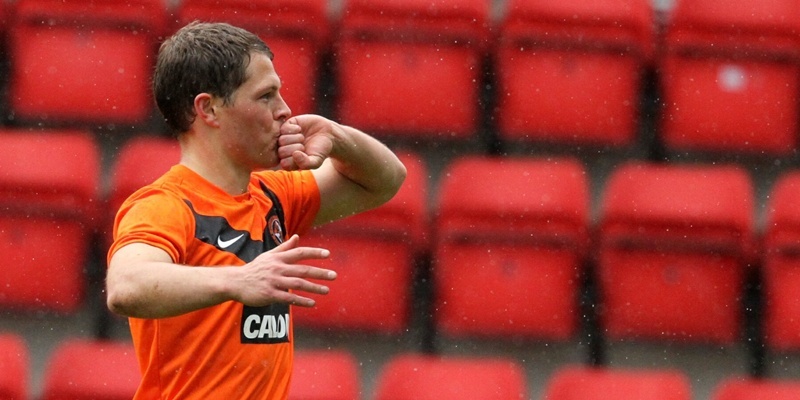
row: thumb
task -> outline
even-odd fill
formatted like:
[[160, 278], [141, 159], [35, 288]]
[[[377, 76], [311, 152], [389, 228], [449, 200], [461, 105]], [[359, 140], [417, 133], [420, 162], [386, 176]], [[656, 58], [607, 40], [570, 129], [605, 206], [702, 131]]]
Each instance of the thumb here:
[[299, 235], [293, 234], [292, 236], [273, 249], [277, 251], [286, 251], [290, 250], [299, 246]]

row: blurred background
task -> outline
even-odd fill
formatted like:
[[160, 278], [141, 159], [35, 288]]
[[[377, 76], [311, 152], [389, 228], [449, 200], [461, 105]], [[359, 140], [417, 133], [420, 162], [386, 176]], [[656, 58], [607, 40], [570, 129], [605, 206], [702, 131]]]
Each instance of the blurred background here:
[[800, 5], [797, 1], [643, 0], [263, 0], [20, 0], [0, 3], [0, 250], [0, 399], [130, 398], [138, 376], [126, 320], [107, 313], [102, 289], [111, 224], [118, 205], [134, 190], [152, 181], [178, 161], [179, 151], [154, 106], [149, 85], [158, 44], [175, 30], [193, 20], [230, 22], [260, 35], [273, 50], [284, 97], [295, 114], [318, 113], [375, 135], [402, 156], [410, 174], [399, 194], [385, 206], [316, 230], [303, 238], [304, 244], [330, 247], [333, 255], [324, 265], [339, 271], [339, 278], [314, 309], [293, 309], [297, 361], [293, 399], [477, 398], [583, 399], [618, 398], [707, 399], [800, 398], [800, 191], [797, 163], [800, 79]]

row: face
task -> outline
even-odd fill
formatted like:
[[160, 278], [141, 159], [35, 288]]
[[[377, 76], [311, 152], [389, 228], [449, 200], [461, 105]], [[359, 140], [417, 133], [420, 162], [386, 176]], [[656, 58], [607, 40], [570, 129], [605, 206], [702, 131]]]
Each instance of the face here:
[[277, 146], [280, 126], [291, 116], [291, 111], [280, 95], [281, 82], [269, 57], [259, 53], [252, 53], [250, 62], [247, 68], [247, 79], [234, 93], [229, 104], [218, 107], [218, 116], [222, 135], [221, 140], [233, 162], [250, 170], [269, 168], [278, 165]]

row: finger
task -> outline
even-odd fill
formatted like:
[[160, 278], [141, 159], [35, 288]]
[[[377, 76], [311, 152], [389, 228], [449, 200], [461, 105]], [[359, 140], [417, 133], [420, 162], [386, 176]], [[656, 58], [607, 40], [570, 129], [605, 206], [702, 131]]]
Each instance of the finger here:
[[301, 169], [315, 169], [319, 167], [323, 162], [323, 158], [318, 156], [310, 156], [303, 152], [297, 151], [292, 154], [293, 162]]
[[283, 303], [305, 307], [313, 307], [315, 304], [315, 300], [307, 297], [301, 296], [291, 292], [285, 291], [281, 291], [274, 296], [275, 301]]
[[298, 133], [285, 133], [287, 134], [282, 133], [278, 138], [278, 145], [284, 146], [293, 144], [302, 143], [301, 144], [305, 142], [305, 137], [302, 133], [296, 132]]
[[336, 279], [337, 273], [333, 270], [310, 266], [299, 266], [300, 268], [296, 273], [291, 275], [287, 274], [284, 276], [294, 276], [304, 278], [323, 280], [331, 281]]
[[281, 125], [279, 131], [281, 135], [287, 135], [300, 133], [302, 130], [297, 122], [296, 118], [291, 118]]
[[295, 248], [299, 246], [299, 235], [295, 234], [291, 236], [276, 247], [269, 251], [274, 252], [288, 251]]
[[278, 146], [278, 155], [280, 159], [292, 159], [295, 152], [305, 152], [305, 146], [301, 143], [293, 143], [291, 144], [286, 144]]
[[[282, 252], [279, 254], [274, 254], [274, 256], [284, 263], [290, 265], [296, 264], [302, 260], [317, 259], [324, 259], [330, 256], [330, 251], [326, 249], [314, 247], [298, 247]], [[296, 265], [296, 267], [301, 268], [310, 267], [308, 266]]]
[[282, 281], [281, 286], [294, 291], [299, 291], [317, 294], [324, 295], [329, 293], [329, 287], [324, 285], [312, 282], [304, 279], [298, 278], [287, 278]]

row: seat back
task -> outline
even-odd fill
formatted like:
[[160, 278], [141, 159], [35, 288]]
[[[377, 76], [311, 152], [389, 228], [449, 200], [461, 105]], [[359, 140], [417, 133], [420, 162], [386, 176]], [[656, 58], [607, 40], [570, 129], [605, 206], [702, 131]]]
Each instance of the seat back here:
[[93, 399], [114, 400], [131, 399], [137, 390], [141, 377], [133, 345], [127, 342], [101, 341], [73, 338], [59, 344], [47, 362], [41, 400], [86, 400]]
[[[448, 165], [443, 173], [436, 208], [434, 230], [436, 234], [433, 264], [434, 288], [438, 306], [435, 317], [437, 326], [444, 334], [460, 336], [526, 336], [568, 339], [577, 329], [577, 300], [578, 283], [588, 242], [587, 234], [589, 202], [588, 180], [583, 166], [576, 159], [518, 159], [466, 156]], [[517, 307], [506, 307], [508, 301], [513, 302]]]
[[412, 282], [417, 261], [427, 249], [428, 213], [427, 209], [428, 169], [421, 156], [411, 153], [401, 153], [400, 158], [407, 170], [407, 177], [399, 191], [390, 201], [375, 209], [339, 220], [316, 229], [301, 238], [304, 245], [311, 245], [331, 249], [330, 258], [312, 264], [338, 271], [338, 278], [329, 284], [330, 293], [318, 301], [314, 308], [293, 308], [293, 318], [297, 327], [350, 329], [399, 334], [409, 325]]
[[785, 400], [796, 399], [800, 397], [800, 381], [783, 379], [756, 379], [744, 377], [730, 377], [725, 379], [715, 387], [711, 396], [711, 400], [756, 400], [760, 399], [781, 400]]
[[644, 370], [597, 368], [578, 366], [566, 366], [558, 370], [548, 381], [545, 389], [544, 400], [597, 400], [615, 398], [628, 398], [640, 400], [688, 400], [693, 399], [689, 379], [681, 372], [677, 370]]
[[166, 7], [162, 0], [141, 0], [129, 1], [107, 0], [21, 0], [15, 3], [14, 17], [10, 27], [11, 78], [10, 99], [12, 110], [17, 119], [43, 121], [56, 125], [66, 123], [109, 124], [141, 124], [149, 117], [153, 104], [149, 86], [157, 38], [164, 33], [166, 24]]
[[797, 147], [798, 111], [797, 103], [800, 86], [800, 40], [796, 34], [800, 21], [800, 5], [791, 0], [775, 0], [755, 3], [741, 2], [734, 4], [715, 0], [679, 1], [664, 31], [664, 53], [659, 66], [664, 108], [660, 123], [661, 139], [668, 150], [679, 151], [732, 152], [770, 155], [789, 155]]
[[398, 1], [394, 0], [364, 1], [365, 0], [346, 1], [340, 27], [340, 34], [335, 43], [335, 66], [337, 85], [337, 113], [343, 122], [369, 131], [377, 135], [397, 135], [402, 137], [461, 140], [471, 138], [477, 130], [479, 121], [479, 97], [483, 79], [482, 72], [483, 50], [488, 39], [488, 30], [490, 2], [485, 0]]
[[603, 323], [611, 337], [643, 337], [653, 339], [677, 338], [686, 340], [732, 342], [739, 337], [741, 311], [738, 307], [746, 266], [754, 260], [754, 190], [748, 174], [739, 166], [664, 165], [630, 162], [613, 171], [603, 194], [599, 227], [599, 249], [598, 263], [600, 288], [603, 298]]
[[797, 210], [797, 202], [800, 198], [800, 172], [792, 171], [779, 176], [771, 191], [767, 205], [766, 220], [763, 238], [762, 272], [764, 304], [764, 315], [763, 324], [765, 343], [771, 350], [782, 351], [791, 350], [800, 348], [800, 321], [797, 321], [796, 315], [800, 310], [796, 300], [796, 294], [800, 287], [800, 232], [800, 215]]
[[151, 136], [137, 136], [124, 144], [115, 158], [110, 175], [109, 189], [106, 199], [108, 213], [104, 217], [104, 226], [107, 231], [105, 237], [109, 244], [111, 240], [113, 220], [122, 203], [137, 190], [153, 182], [180, 161], [180, 149], [177, 141], [173, 139]]
[[292, 379], [289, 390], [289, 400], [353, 400], [360, 398], [361, 388], [360, 375], [357, 362], [354, 356], [345, 350], [305, 350], [295, 350]]
[[295, 114], [315, 112], [317, 108], [318, 85], [322, 55], [327, 52], [331, 41], [331, 23], [328, 16], [327, 4], [326, 0], [304, 0], [300, 1], [284, 0], [273, 1], [263, 0], [256, 1], [238, 0], [184, 0], [177, 5], [178, 25], [182, 26], [194, 20], [227, 22], [251, 31], [261, 37], [275, 55], [273, 62], [282, 82], [281, 94]]
[[0, 398], [10, 400], [25, 400], [29, 399], [29, 389], [28, 391], [30, 360], [29, 351], [27, 345], [22, 337], [15, 333], [2, 333], [0, 336]]
[[496, 56], [499, 104], [497, 108], [498, 134], [505, 141], [547, 141], [565, 144], [584, 143], [611, 146], [630, 146], [638, 137], [640, 122], [639, 100], [644, 87], [645, 69], [652, 60], [655, 47], [655, 28], [650, 1], [644, 0], [633, 1], [607, 0], [594, 2], [545, 0], [511, 0], [505, 18], [500, 22]]
[[499, 400], [527, 398], [527, 386], [523, 369], [515, 360], [500, 358], [474, 357], [442, 357], [412, 354], [400, 354], [392, 358], [384, 365], [377, 378], [374, 396], [375, 400], [453, 400], [468, 399]]
[[34, 132], [5, 130], [0, 132], [0, 221], [0, 252], [7, 255], [4, 260], [9, 267], [0, 268], [0, 280], [6, 283], [0, 288], [0, 304], [7, 307], [72, 312], [77, 310], [83, 298], [85, 281], [84, 272], [93, 235], [98, 223], [100, 167], [99, 149], [90, 135], [81, 131], [54, 131]]

